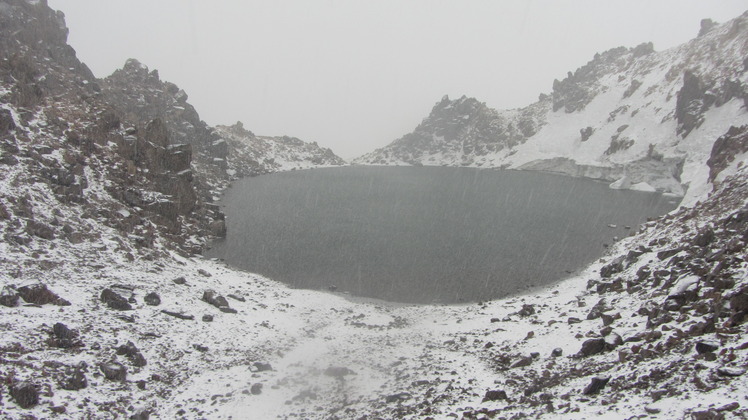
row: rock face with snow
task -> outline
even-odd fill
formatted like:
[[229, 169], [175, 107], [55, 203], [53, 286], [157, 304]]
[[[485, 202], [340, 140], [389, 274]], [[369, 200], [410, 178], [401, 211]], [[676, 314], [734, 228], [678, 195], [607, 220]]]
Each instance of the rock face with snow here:
[[325, 166], [338, 166], [347, 164], [344, 160], [336, 155], [329, 149], [319, 147], [316, 142], [308, 143], [294, 137], [284, 136], [275, 137], [257, 136], [245, 128], [240, 121], [231, 126], [217, 126], [216, 131], [226, 144], [226, 148], [231, 151], [227, 169], [232, 176], [251, 176], [283, 170], [298, 169]]
[[397, 164], [496, 167], [548, 171], [615, 182], [617, 187], [627, 188], [632, 185], [682, 195], [689, 191], [689, 197], [695, 197], [709, 189], [706, 162], [715, 139], [726, 132], [730, 126], [748, 124], [748, 62], [748, 13], [719, 26], [710, 21], [703, 23], [699, 37], [672, 49], [656, 53], [651, 42], [632, 48], [618, 47], [600, 54], [562, 80], [554, 80], [551, 94], [542, 94], [537, 102], [521, 109], [496, 111], [472, 98], [442, 99], [416, 130], [382, 148], [358, 158], [355, 162], [365, 164]]
[[101, 81], [103, 94], [122, 116], [144, 128], [154, 120], [163, 122], [170, 154], [184, 157], [183, 161], [188, 166], [183, 170], [193, 169], [197, 178], [197, 192], [203, 201], [210, 202], [217, 198], [216, 193], [226, 187], [227, 183], [242, 176], [250, 176], [284, 170], [346, 164], [329, 149], [320, 148], [316, 143], [307, 143], [291, 137], [257, 137], [250, 130], [245, 130], [241, 121], [230, 127], [225, 126], [211, 127], [201, 120], [197, 111], [188, 101], [187, 93], [171, 82], [161, 80], [157, 70], [152, 70], [135, 59], [128, 59], [123, 67]]

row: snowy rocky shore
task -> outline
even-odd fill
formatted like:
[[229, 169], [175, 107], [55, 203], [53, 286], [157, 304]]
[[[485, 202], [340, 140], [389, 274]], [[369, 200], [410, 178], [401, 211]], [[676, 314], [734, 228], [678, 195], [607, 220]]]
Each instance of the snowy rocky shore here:
[[[399, 305], [316, 291], [294, 290], [272, 280], [232, 269], [198, 255], [211, 237], [223, 234], [223, 216], [212, 200], [235, 178], [286, 169], [343, 164], [332, 152], [290, 137], [258, 137], [240, 125], [212, 128], [201, 121], [183, 91], [133, 59], [107, 79], [96, 79], [67, 44], [63, 15], [49, 9], [44, 1], [4, 0], [0, 2], [0, 230], [0, 417], [13, 419], [52, 418], [257, 418], [383, 419], [588, 418], [748, 418], [748, 341], [746, 334], [748, 307], [748, 171], [743, 164], [748, 150], [748, 126], [711, 128], [699, 141], [708, 142], [691, 186], [689, 203], [610, 247], [604, 257], [574, 277], [549, 287], [505, 299], [451, 306]], [[684, 166], [697, 164], [688, 156]]]

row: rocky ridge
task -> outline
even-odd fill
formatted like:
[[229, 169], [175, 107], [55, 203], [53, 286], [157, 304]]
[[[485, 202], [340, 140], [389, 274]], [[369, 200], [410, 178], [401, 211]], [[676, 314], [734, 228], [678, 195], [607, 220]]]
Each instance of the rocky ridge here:
[[490, 168], [508, 168], [547, 171], [599, 179], [614, 183], [613, 187], [654, 190], [687, 196], [689, 202], [711, 188], [705, 176], [712, 143], [730, 127], [748, 123], [748, 64], [745, 60], [748, 55], [748, 13], [721, 25], [713, 23], [703, 25], [698, 37], [678, 47], [657, 53], [650, 42], [633, 48], [618, 47], [600, 54], [562, 80], [554, 80], [551, 94], [541, 94], [537, 102], [521, 109], [495, 111], [473, 98], [443, 99], [435, 105], [431, 113], [414, 131], [382, 148], [356, 159], [355, 163], [468, 166]]

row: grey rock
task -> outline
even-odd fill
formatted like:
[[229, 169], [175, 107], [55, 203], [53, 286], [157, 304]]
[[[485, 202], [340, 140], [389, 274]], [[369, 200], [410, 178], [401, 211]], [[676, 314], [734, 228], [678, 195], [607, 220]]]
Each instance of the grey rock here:
[[610, 378], [609, 376], [597, 376], [592, 378], [590, 384], [584, 389], [583, 394], [586, 395], [591, 395], [598, 394], [606, 385], [609, 382]]
[[152, 306], [156, 306], [160, 305], [161, 301], [161, 299], [159, 295], [155, 292], [152, 292], [147, 294], [144, 298], [144, 302], [148, 305]]
[[39, 402], [39, 391], [38, 386], [30, 382], [24, 381], [15, 383], [10, 386], [10, 395], [21, 408], [27, 409], [36, 406]]
[[102, 291], [100, 297], [101, 301], [105, 303], [109, 308], [117, 310], [132, 310], [132, 307], [128, 300], [116, 292], [111, 289], [107, 288]]
[[593, 338], [595, 339], [590, 339], [583, 342], [582, 347], [578, 353], [578, 355], [584, 357], [601, 353], [605, 350], [606, 346], [606, 340], [603, 338]]
[[100, 370], [104, 375], [106, 379], [116, 381], [125, 381], [127, 376], [127, 368], [123, 365], [117, 362], [110, 362], [106, 363], [103, 363], [99, 365]]

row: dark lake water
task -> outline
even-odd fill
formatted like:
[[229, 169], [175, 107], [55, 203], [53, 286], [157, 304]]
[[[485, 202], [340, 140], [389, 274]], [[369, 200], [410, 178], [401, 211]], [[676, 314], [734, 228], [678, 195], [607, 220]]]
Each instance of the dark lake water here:
[[602, 255], [604, 243], [611, 243], [614, 236], [625, 236], [648, 217], [666, 213], [677, 206], [673, 199], [654, 193], [611, 190], [602, 182], [531, 172], [435, 167], [348, 167], [279, 173], [241, 180], [228, 190], [222, 202], [227, 218], [228, 237], [213, 244], [207, 256], [225, 259], [230, 265], [262, 274], [298, 288], [325, 289], [335, 284], [338, 291], [397, 302], [426, 303], [451, 303], [492, 299], [562, 279]]

